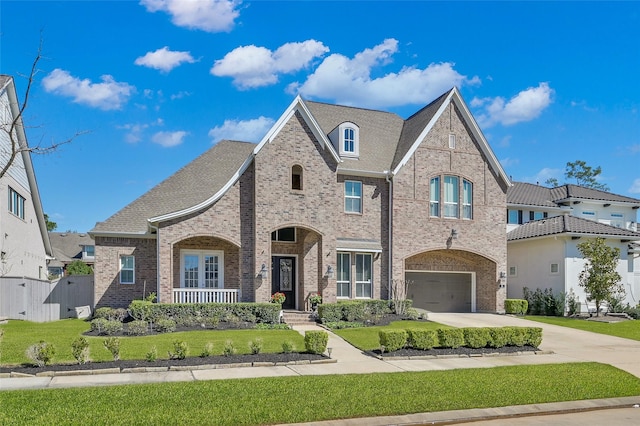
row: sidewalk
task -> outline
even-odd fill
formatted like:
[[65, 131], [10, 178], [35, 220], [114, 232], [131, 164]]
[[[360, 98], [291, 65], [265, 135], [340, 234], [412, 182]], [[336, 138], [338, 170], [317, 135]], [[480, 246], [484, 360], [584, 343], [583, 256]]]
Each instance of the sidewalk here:
[[[548, 326], [518, 318], [489, 314], [429, 314], [433, 321], [455, 326], [487, 326], [496, 325], [543, 326], [544, 336], [542, 348], [545, 354], [457, 358], [442, 358], [423, 360], [381, 360], [364, 354], [333, 333], [329, 332], [328, 350], [336, 362], [263, 367], [225, 368], [207, 370], [173, 371], [44, 377], [0, 378], [0, 391], [27, 389], [45, 389], [172, 382], [308, 375], [353, 374], [440, 370], [463, 368], [488, 368], [502, 366], [574, 362], [596, 360], [640, 373], [640, 367], [627, 365], [626, 360], [632, 356], [637, 360], [640, 355], [640, 343], [617, 338], [613, 340], [605, 339], [601, 346], [594, 341], [602, 341], [602, 336], [554, 326]], [[609, 408], [630, 407], [640, 402], [640, 397], [635, 397], [542, 404], [523, 406], [413, 414], [401, 416], [341, 420], [313, 423], [326, 426], [349, 425], [426, 424], [476, 420], [549, 413], [558, 413]], [[315, 324], [293, 327], [303, 335], [306, 330], [322, 329]], [[620, 359], [619, 349], [608, 345], [626, 344], [625, 356]], [[566, 348], [577, 343], [583, 344], [582, 348]]]

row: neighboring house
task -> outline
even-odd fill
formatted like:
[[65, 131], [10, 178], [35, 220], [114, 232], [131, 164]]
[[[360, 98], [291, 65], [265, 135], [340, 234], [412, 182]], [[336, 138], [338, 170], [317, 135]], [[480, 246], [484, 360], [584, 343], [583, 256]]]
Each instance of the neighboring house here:
[[604, 237], [608, 245], [619, 248], [621, 255], [617, 270], [621, 275], [626, 294], [625, 302], [635, 307], [640, 301], [640, 233], [638, 233], [637, 216], [640, 200], [593, 189], [569, 184], [553, 188], [548, 188], [532, 184], [516, 182], [507, 192], [508, 298], [522, 298], [524, 286], [531, 290], [551, 288], [555, 294], [573, 292], [581, 303], [581, 310], [586, 311], [586, 295], [579, 283], [579, 275], [586, 263], [576, 246], [587, 238]]
[[284, 309], [307, 309], [309, 294], [320, 292], [326, 301], [357, 299], [389, 299], [393, 291], [404, 292], [403, 284], [415, 306], [435, 311], [503, 311], [507, 260], [505, 232], [506, 191], [511, 184], [459, 93], [455, 87], [405, 120], [393, 113], [307, 101], [297, 97], [258, 144], [223, 140], [189, 164], [90, 231], [95, 241], [95, 306], [124, 306], [155, 291], [160, 302], [266, 302], [276, 290], [287, 294]]
[[0, 180], [0, 277], [20, 277], [47, 280], [47, 259], [53, 256], [34, 170], [25, 134], [14, 82], [12, 77], [0, 74], [0, 168], [4, 168], [8, 164], [12, 151], [10, 135], [12, 123], [17, 116], [17, 125], [12, 130], [19, 150], [7, 172]]
[[95, 257], [94, 249], [95, 250], [93, 239], [86, 233], [67, 232], [63, 233], [53, 232], [49, 232], [49, 235], [54, 255], [54, 259], [50, 260], [48, 264], [48, 272], [51, 277], [60, 277], [68, 275], [65, 270], [69, 264], [75, 261], [81, 261], [93, 268]]

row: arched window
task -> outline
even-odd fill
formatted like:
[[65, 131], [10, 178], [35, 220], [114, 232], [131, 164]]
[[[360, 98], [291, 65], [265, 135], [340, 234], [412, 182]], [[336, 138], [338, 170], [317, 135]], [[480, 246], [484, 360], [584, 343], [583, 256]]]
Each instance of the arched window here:
[[291, 188], [294, 190], [302, 190], [303, 188], [303, 170], [301, 166], [299, 165], [295, 165], [292, 167], [291, 178]]

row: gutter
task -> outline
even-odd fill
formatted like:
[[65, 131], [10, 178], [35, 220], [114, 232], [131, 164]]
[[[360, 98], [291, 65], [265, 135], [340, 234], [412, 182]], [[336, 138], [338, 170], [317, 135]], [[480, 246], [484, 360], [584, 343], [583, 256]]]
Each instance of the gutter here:
[[388, 220], [388, 300], [392, 300], [392, 296], [391, 292], [392, 288], [392, 260], [393, 246], [392, 241], [393, 235], [392, 231], [393, 201], [393, 172], [389, 171], [385, 171], [385, 179], [389, 185]]
[[[156, 231], [156, 281], [157, 289], [156, 293], [157, 297], [156, 300], [159, 304], [161, 302], [160, 297], [161, 297], [160, 286], [160, 261], [159, 238], [159, 227], [149, 223], [148, 226]], [[147, 296], [143, 294], [143, 300]]]

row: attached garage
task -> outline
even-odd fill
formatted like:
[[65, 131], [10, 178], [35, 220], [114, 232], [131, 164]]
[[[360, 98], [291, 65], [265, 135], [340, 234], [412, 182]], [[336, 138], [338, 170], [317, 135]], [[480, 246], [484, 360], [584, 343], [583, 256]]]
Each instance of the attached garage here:
[[433, 312], [475, 312], [475, 274], [471, 272], [438, 272], [416, 271], [407, 271], [404, 278], [408, 283], [407, 297], [413, 301], [413, 306]]

